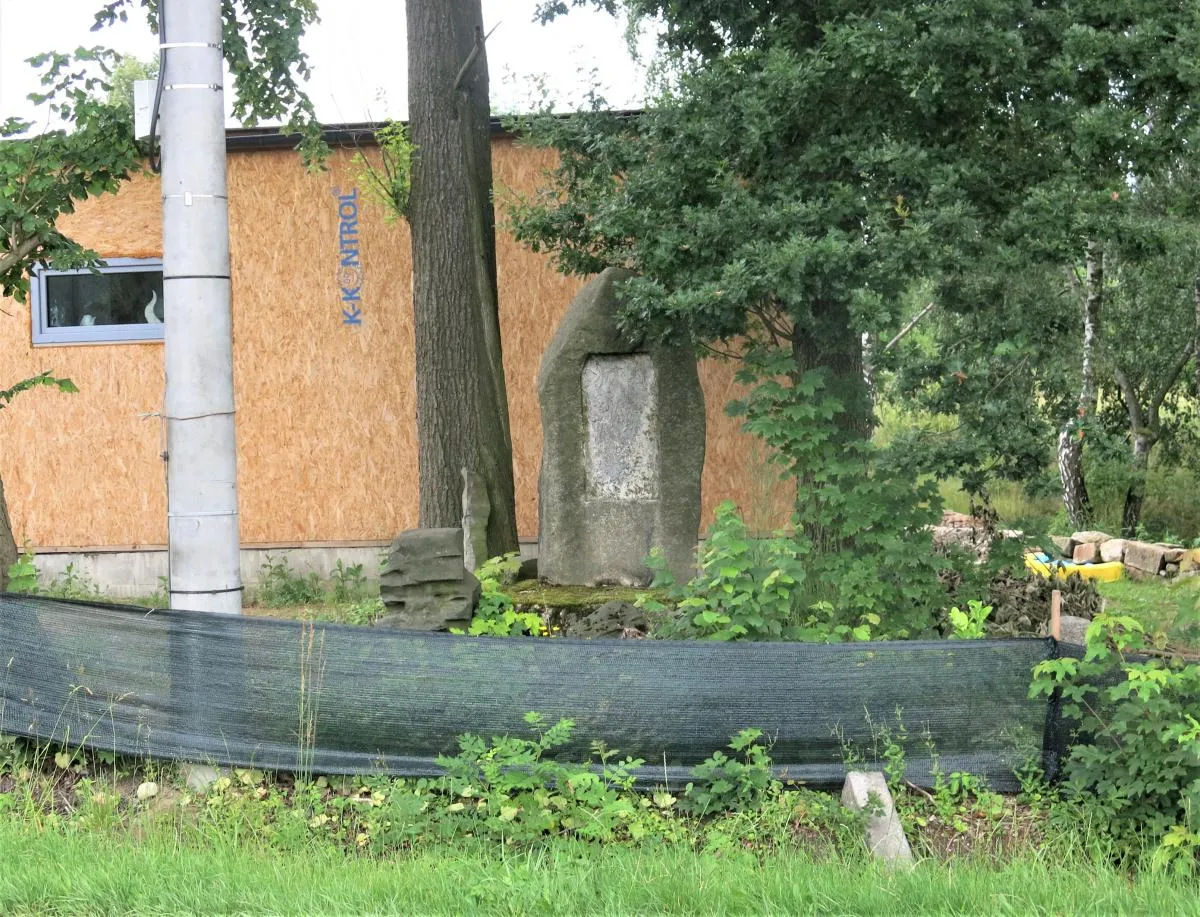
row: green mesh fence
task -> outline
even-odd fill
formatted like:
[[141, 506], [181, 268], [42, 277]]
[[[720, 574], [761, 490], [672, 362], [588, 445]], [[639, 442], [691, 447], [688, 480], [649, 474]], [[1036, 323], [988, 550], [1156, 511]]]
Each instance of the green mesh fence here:
[[3, 668], [0, 731], [143, 756], [317, 773], [385, 772], [412, 776], [437, 774], [436, 756], [456, 752], [458, 735], [527, 734], [526, 711], [576, 720], [575, 739], [559, 754], [581, 760], [593, 739], [645, 761], [641, 782], [677, 785], [694, 766], [744, 728], [760, 728], [773, 743], [771, 755], [786, 776], [822, 786], [843, 779], [846, 744], [868, 762], [873, 757], [873, 726], [906, 727], [908, 778], [928, 786], [934, 761], [944, 773], [963, 771], [985, 777], [995, 789], [1014, 789], [1013, 768], [1034, 759], [1053, 770], [1062, 749], [1054, 706], [1028, 697], [1031, 668], [1057, 651], [1054, 641], [1037, 639], [840, 644], [728, 643], [637, 640], [496, 639], [156, 610], [13, 595], [0, 595], [0, 664]]

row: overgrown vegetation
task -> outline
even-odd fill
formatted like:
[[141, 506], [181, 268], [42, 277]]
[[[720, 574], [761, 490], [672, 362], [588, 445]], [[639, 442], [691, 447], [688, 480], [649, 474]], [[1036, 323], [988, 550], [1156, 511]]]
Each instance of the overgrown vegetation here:
[[1060, 698], [1064, 716], [1074, 725], [1075, 739], [1065, 765], [1067, 794], [1087, 804], [1107, 835], [1132, 854], [1151, 850], [1156, 863], [1191, 873], [1200, 861], [1200, 660], [1164, 654], [1166, 637], [1150, 633], [1133, 617], [1101, 614], [1089, 626], [1085, 658], [1057, 658], [1037, 665], [1031, 694]]

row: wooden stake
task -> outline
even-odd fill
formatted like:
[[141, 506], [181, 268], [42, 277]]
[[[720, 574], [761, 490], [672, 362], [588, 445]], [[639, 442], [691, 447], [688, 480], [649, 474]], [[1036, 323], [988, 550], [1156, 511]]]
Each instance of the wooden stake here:
[[1049, 628], [1049, 633], [1056, 641], [1061, 640], [1061, 624], [1062, 592], [1056, 589], [1052, 591], [1051, 600]]

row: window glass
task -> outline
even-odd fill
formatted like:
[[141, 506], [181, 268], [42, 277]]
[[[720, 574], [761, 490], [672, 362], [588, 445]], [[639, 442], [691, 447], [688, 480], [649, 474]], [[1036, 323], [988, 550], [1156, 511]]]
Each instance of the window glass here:
[[162, 272], [137, 271], [117, 273], [52, 275], [46, 278], [47, 327], [53, 328], [100, 325], [145, 324], [162, 322]]
[[161, 340], [164, 315], [163, 281], [161, 262], [154, 260], [114, 259], [98, 270], [56, 271], [44, 269], [35, 273], [33, 285], [33, 340], [35, 344], [68, 343], [94, 343], [151, 340]]

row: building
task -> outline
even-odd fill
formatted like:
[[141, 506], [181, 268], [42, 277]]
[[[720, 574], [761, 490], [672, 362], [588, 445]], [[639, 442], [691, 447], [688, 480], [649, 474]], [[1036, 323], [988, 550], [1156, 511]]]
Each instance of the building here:
[[[354, 155], [371, 144], [367, 125], [346, 125], [327, 132], [336, 149], [325, 173], [307, 174], [288, 139], [270, 130], [233, 130], [227, 135], [241, 531], [245, 579], [251, 583], [265, 553], [288, 551], [294, 567], [327, 572], [336, 557], [374, 571], [379, 550], [396, 532], [417, 525], [415, 397], [409, 239], [403, 221], [390, 222], [360, 189]], [[34, 548], [46, 573], [72, 562], [117, 594], [148, 594], [165, 571], [167, 497], [163, 464], [161, 310], [161, 216], [157, 177], [140, 174], [115, 194], [91, 200], [61, 222], [66, 232], [110, 261], [104, 276], [42, 277], [28, 305], [0, 302], [0, 340], [10, 382], [46, 370], [73, 380], [81, 391], [73, 396], [41, 389], [25, 393], [0, 414], [0, 466], [17, 541]], [[503, 346], [511, 415], [519, 532], [524, 541], [537, 537], [537, 486], [541, 444], [536, 381], [541, 354], [581, 279], [564, 277], [501, 230], [497, 243]], [[734, 392], [731, 366], [707, 360], [701, 369], [708, 405], [708, 456], [704, 479], [706, 517], [720, 500], [733, 499], [750, 509], [764, 501], [770, 474], [750, 459], [757, 447], [722, 410]], [[552, 153], [520, 145], [497, 127], [492, 138], [496, 194], [531, 192], [552, 160]], [[111, 292], [137, 304], [122, 312]]]

